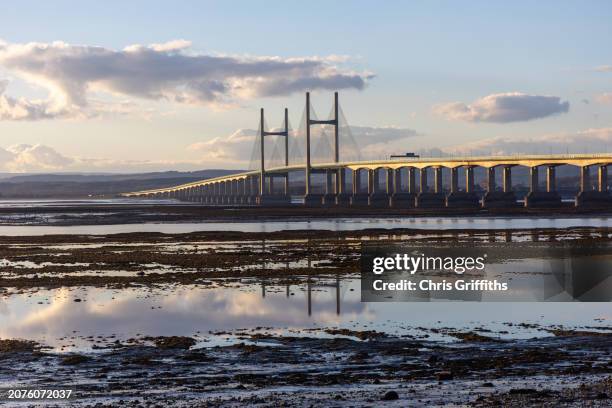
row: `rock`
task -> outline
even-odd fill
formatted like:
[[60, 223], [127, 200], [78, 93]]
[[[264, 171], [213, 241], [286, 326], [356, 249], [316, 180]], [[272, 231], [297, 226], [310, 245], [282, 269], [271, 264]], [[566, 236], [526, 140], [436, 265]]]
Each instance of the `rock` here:
[[482, 387], [494, 387], [494, 384], [490, 382], [486, 382], [482, 384]]
[[72, 355], [64, 357], [60, 363], [62, 365], [77, 365], [85, 362], [90, 360], [90, 358], [86, 356], [82, 355], [74, 354], [76, 355]]
[[190, 348], [196, 344], [196, 340], [190, 337], [178, 336], [172, 336], [170, 337], [163, 337], [149, 338], [145, 338], [145, 340], [152, 340], [157, 348], [164, 349], [182, 349], [186, 350]]
[[448, 371], [440, 371], [440, 372], [435, 373], [437, 380], [442, 381], [447, 380], [451, 380], [453, 379], [453, 375], [452, 372]]
[[389, 392], [385, 393], [381, 400], [385, 401], [398, 400], [399, 398], [399, 396], [397, 392], [393, 391], [387, 391]]

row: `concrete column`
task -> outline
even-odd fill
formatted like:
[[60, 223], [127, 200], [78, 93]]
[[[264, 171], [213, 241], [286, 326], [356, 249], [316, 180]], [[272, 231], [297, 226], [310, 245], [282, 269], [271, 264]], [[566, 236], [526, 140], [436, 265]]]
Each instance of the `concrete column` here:
[[252, 192], [251, 185], [252, 187], [252, 182], [251, 177], [247, 177], [244, 181], [244, 191], [246, 196], [250, 196]]
[[425, 167], [420, 170], [420, 192], [423, 193], [427, 192], [428, 188], [427, 183], [427, 168]]
[[503, 169], [503, 192], [508, 193], [512, 191], [512, 167], [510, 166], [504, 166]]
[[376, 170], [372, 169], [368, 169], [368, 194], [373, 194], [376, 190], [376, 185], [378, 181], [377, 174]]
[[231, 194], [234, 198], [235, 199], [239, 194], [239, 180], [236, 179], [231, 181], [232, 186], [232, 190]]
[[416, 192], [416, 169], [413, 167], [409, 167], [408, 170], [408, 192], [411, 193], [415, 194]]
[[401, 193], [402, 191], [401, 170], [401, 168], [396, 168], [398, 169], [393, 170], [393, 192], [396, 193]]
[[334, 171], [330, 169], [326, 170], [326, 194], [330, 194], [328, 195], [334, 194], [334, 190], [333, 175]]
[[360, 169], [357, 169], [352, 171], [352, 192], [354, 196], [360, 192], [361, 182], [361, 174]]
[[290, 194], [289, 176], [289, 172], [288, 171], [285, 175], [284, 182], [284, 194], [287, 196], [291, 195]]
[[395, 191], [394, 186], [394, 169], [386, 169], [386, 191], [388, 195], [392, 195]]
[[530, 167], [530, 178], [529, 176], [530, 184], [530, 192], [534, 192], [538, 191], [538, 166], [532, 166], [534, 167]]
[[548, 193], [556, 191], [556, 179], [555, 175], [556, 171], [555, 170], [555, 166], [547, 166], [547, 185], [546, 183]]
[[495, 167], [489, 167], [487, 170], [487, 191], [491, 193], [495, 191], [496, 186], [495, 185]]
[[599, 191], [602, 192], [606, 192], [608, 191], [607, 178], [608, 174], [606, 165], [600, 165], [598, 169], [598, 183]]
[[465, 166], [466, 187], [466, 192], [469, 193], [473, 193], [474, 191], [474, 167], [472, 166], [467, 166], [466, 168]]
[[239, 194], [243, 196], [247, 196], [247, 179], [245, 178], [240, 180], [239, 181], [239, 185], [240, 189], [239, 190]]
[[222, 203], [226, 203], [227, 202], [227, 198], [229, 191], [229, 186], [227, 181], [223, 181], [222, 183], [221, 181], [221, 201]]
[[434, 170], [434, 189], [435, 193], [441, 193], [442, 191], [442, 168], [440, 167], [435, 167]]
[[337, 190], [338, 194], [344, 194], [346, 189], [346, 169], [344, 168], [339, 168], [336, 176], [337, 178]]
[[591, 191], [590, 176], [590, 170], [589, 166], [582, 166], [580, 169], [580, 191]]
[[451, 175], [450, 189], [451, 193], [456, 193], [458, 190], [458, 172], [459, 168], [458, 167], [454, 167], [450, 169]]
[[253, 176], [251, 179], [251, 190], [253, 194], [254, 195], [259, 196], [260, 194], [259, 184], [258, 177], [260, 176]]
[[208, 204], [210, 204], [211, 198], [211, 186], [212, 185], [208, 184], [204, 186], [204, 202]]
[[268, 193], [269, 195], [273, 195], [274, 193], [274, 178], [271, 174], [267, 177], [268, 181]]

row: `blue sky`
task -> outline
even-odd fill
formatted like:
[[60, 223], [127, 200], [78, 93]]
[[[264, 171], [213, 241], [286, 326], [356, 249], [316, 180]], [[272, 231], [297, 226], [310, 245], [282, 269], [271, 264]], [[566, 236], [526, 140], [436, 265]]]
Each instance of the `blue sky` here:
[[[612, 139], [612, 71], [605, 68], [612, 65], [612, 3], [604, 1], [472, 2], [442, 1], [328, 2], [253, 2], [248, 1], [198, 2], [41, 2], [23, 1], [4, 4], [0, 19], [0, 38], [8, 45], [60, 41], [72, 45], [98, 46], [119, 52], [131, 44], [160, 44], [179, 39], [191, 42], [185, 53], [203, 55], [229, 55], [241, 58], [274, 56], [283, 59], [340, 55], [349, 57], [337, 65], [342, 73], [374, 74], [363, 89], [340, 89], [342, 107], [351, 125], [373, 127], [391, 126], [413, 130], [418, 134], [383, 146], [370, 140], [375, 155], [436, 147], [450, 150], [473, 144], [475, 148], [492, 149], [490, 139], [503, 138], [505, 143], [524, 140], [525, 149], [541, 149], [551, 140], [567, 140], [569, 151], [596, 140]], [[98, 166], [108, 170], [218, 167], [221, 163], [240, 168], [240, 164], [192, 147], [214, 139], [222, 140], [240, 129], [256, 128], [258, 107], [263, 106], [270, 112], [270, 124], [280, 123], [282, 107], [289, 106], [293, 124], [298, 122], [303, 106], [303, 88], [281, 95], [258, 94], [240, 98], [234, 106], [221, 108], [205, 103], [177, 103], [126, 93], [117, 95], [116, 86], [105, 96], [95, 95], [108, 101], [129, 100], [139, 113], [86, 118], [63, 113], [57, 117], [32, 120], [7, 115], [0, 121], [1, 149], [17, 144], [44, 145], [68, 160], [57, 163], [57, 169], [88, 169], [82, 158], [105, 159]], [[3, 64], [0, 57], [0, 80], [8, 79], [4, 95], [13, 98], [45, 99], [50, 89], [28, 79], [23, 64]], [[501, 95], [488, 101], [507, 101], [520, 110], [512, 117], [477, 111], [491, 106], [474, 103], [490, 95]], [[15, 163], [5, 166], [6, 170], [35, 169], [37, 153], [32, 150], [29, 158], [13, 148], [4, 159]], [[318, 112], [327, 112], [331, 104], [332, 89], [318, 89], [312, 97]], [[149, 161], [141, 166], [127, 161]], [[525, 109], [536, 109], [532, 116]]]

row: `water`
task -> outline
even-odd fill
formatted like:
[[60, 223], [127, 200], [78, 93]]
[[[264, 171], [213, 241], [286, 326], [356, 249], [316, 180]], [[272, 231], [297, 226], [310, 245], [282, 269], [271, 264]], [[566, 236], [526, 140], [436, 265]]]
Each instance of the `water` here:
[[110, 198], [108, 199], [8, 199], [0, 200], [0, 208], [21, 208], [44, 207], [80, 206], [105, 205], [103, 206], [114, 205], [159, 205], [170, 204], [175, 205], [179, 204], [190, 205], [197, 205], [194, 203], [187, 203], [169, 199], [163, 200], [124, 198]]
[[[431, 333], [427, 329], [434, 327], [448, 327], [470, 329], [486, 328], [490, 330], [507, 332], [501, 337], [516, 338], [550, 335], [537, 327], [516, 325], [523, 322], [544, 325], [562, 324], [569, 327], [610, 326], [612, 319], [611, 303], [512, 303], [446, 302], [364, 303], [360, 301], [360, 281], [355, 279], [337, 281], [333, 279], [318, 279], [310, 287], [310, 297], [307, 284], [284, 286], [268, 283], [246, 282], [206, 286], [188, 285], [149, 288], [136, 286], [119, 289], [88, 287], [45, 289], [20, 293], [12, 291], [0, 293], [0, 338], [23, 338], [41, 341], [59, 351], [90, 349], [98, 336], [112, 336], [119, 339], [141, 336], [177, 335], [198, 336], [203, 347], [235, 341], [232, 334], [209, 334], [213, 332], [263, 328], [287, 335], [305, 334], [320, 335], [306, 330], [315, 328], [338, 327], [359, 330], [380, 330], [395, 334], [407, 334], [445, 340], [444, 335]], [[278, 221], [217, 221], [193, 223], [160, 223], [72, 226], [42, 226], [38, 225], [0, 226], [0, 235], [101, 234], [141, 232], [184, 233], [198, 231], [224, 231], [269, 232], [284, 230], [358, 230], [370, 228], [403, 228], [429, 230], [478, 230], [585, 227], [612, 227], [612, 216], [557, 217], [421, 217], [310, 219], [297, 218]], [[235, 243], [212, 243], [198, 244], [200, 248], [235, 251]], [[67, 250], [104, 244], [91, 244], [48, 245], [48, 249]], [[96, 204], [125, 204], [125, 200], [97, 200]], [[5, 202], [1, 206], [28, 206], [28, 201]], [[33, 266], [19, 259], [6, 267]], [[35, 205], [64, 205], [68, 203], [53, 200]], [[133, 272], [118, 271], [103, 272], [132, 276]], [[83, 264], [75, 274], [86, 274], [87, 265]], [[164, 250], [172, 250], [173, 242], [167, 242]], [[84, 200], [78, 202], [88, 206], [92, 201]]]
[[[231, 287], [206, 288], [195, 286], [185, 286], [173, 291], [151, 291], [135, 288], [118, 290], [95, 288], [41, 290], [33, 294], [16, 294], [0, 299], [0, 338], [19, 338], [36, 339], [60, 351], [63, 345], [65, 351], [90, 348], [93, 342], [85, 337], [110, 336], [120, 339], [142, 336], [178, 335], [197, 336], [203, 339], [201, 346], [213, 346], [234, 341], [233, 336], [225, 333], [214, 335], [209, 332], [262, 328], [282, 334], [295, 335], [314, 328], [337, 327], [359, 330], [378, 330], [395, 334], [428, 335], [432, 339], [448, 340], [442, 335], [431, 334], [421, 328], [446, 327], [473, 329], [483, 327], [495, 331], [504, 330], [503, 338], [525, 338], [550, 335], [534, 327], [516, 326], [519, 322], [546, 325], [562, 323], [567, 326], [609, 325], [612, 318], [612, 310], [608, 303], [506, 303], [502, 304], [454, 303], [450, 308], [448, 303], [360, 303], [359, 280], [341, 281], [338, 291], [334, 281], [318, 281], [319, 285], [311, 285], [311, 303], [309, 308], [307, 285], [284, 286], [248, 284]], [[79, 303], [73, 302], [76, 298], [84, 300]], [[315, 331], [307, 335], [318, 335]]]
[[35, 236], [57, 234], [86, 234], [99, 235], [136, 232], [158, 232], [172, 234], [206, 231], [272, 232], [286, 230], [322, 230], [343, 231], [358, 230], [370, 228], [401, 228], [431, 230], [469, 230], [553, 228], [563, 229], [574, 227], [612, 227], [612, 216], [579, 216], [573, 217], [559, 216], [557, 217], [456, 217], [356, 218], [312, 219], [297, 218], [281, 221], [270, 220], [264, 221], [216, 221], [192, 223], [152, 223], [101, 225], [47, 226], [35, 225], [0, 225], [0, 235], [13, 236]]

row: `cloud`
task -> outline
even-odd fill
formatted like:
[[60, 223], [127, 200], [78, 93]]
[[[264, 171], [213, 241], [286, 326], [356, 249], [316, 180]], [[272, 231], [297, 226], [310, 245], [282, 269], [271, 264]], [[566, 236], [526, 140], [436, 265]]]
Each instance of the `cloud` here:
[[170, 170], [193, 170], [205, 168], [202, 162], [197, 161], [191, 162], [132, 160], [119, 160], [103, 158], [91, 158], [69, 157], [48, 146], [39, 144], [32, 145], [26, 144], [20, 144], [0, 149], [0, 171], [13, 173], [64, 172], [115, 172], [120, 171], [124, 172]]
[[12, 172], [43, 171], [61, 169], [70, 166], [74, 160], [59, 153], [50, 147], [38, 144], [35, 145], [21, 144], [8, 147], [7, 149], [0, 148], [0, 167], [4, 170]]
[[612, 65], [603, 65], [595, 68], [596, 71], [603, 72], [612, 72]]
[[227, 137], [217, 137], [203, 142], [199, 142], [189, 145], [188, 149], [202, 154], [201, 159], [214, 162], [224, 160], [241, 163], [248, 164], [258, 131], [254, 129], [239, 129]]
[[462, 102], [445, 103], [434, 106], [433, 112], [450, 120], [460, 120], [470, 122], [479, 122], [502, 123], [525, 121], [542, 118], [556, 114], [569, 112], [569, 101], [562, 102], [559, 97], [553, 96], [532, 95], [516, 92], [489, 95], [479, 99], [468, 105]]
[[[88, 45], [73, 45], [62, 42], [16, 44], [0, 43], [0, 66], [10, 73], [29, 83], [47, 90], [49, 95], [47, 100], [31, 101], [5, 96], [0, 100], [0, 120], [32, 120], [81, 116], [87, 117], [96, 116], [105, 111], [99, 104], [92, 103], [93, 95], [100, 94], [189, 105], [204, 105], [217, 108], [233, 106], [239, 101], [259, 97], [282, 96], [305, 90], [363, 89], [373, 74], [348, 69], [342, 66], [345, 60], [344, 56], [285, 58], [270, 56], [241, 56], [200, 54], [191, 50], [191, 42], [184, 40], [176, 40], [165, 43], [145, 45], [131, 45], [120, 50]], [[4, 93], [7, 83], [3, 80], [0, 94]]]
[[597, 96], [596, 99], [600, 104], [612, 104], [612, 93], [604, 93], [602, 94]]
[[49, 119], [64, 116], [67, 112], [59, 106], [54, 106], [50, 101], [42, 100], [28, 100], [24, 98], [15, 99], [4, 94], [8, 85], [8, 80], [0, 80], [0, 120], [11, 120], [15, 121], [22, 120], [32, 120]]
[[612, 147], [612, 128], [598, 128], [584, 130], [572, 133], [552, 134], [530, 137], [515, 138], [505, 137], [490, 138], [447, 148], [441, 150], [424, 152], [434, 156], [442, 154], [467, 155], [492, 155], [535, 154], [544, 154], [589, 153], [610, 151]]

